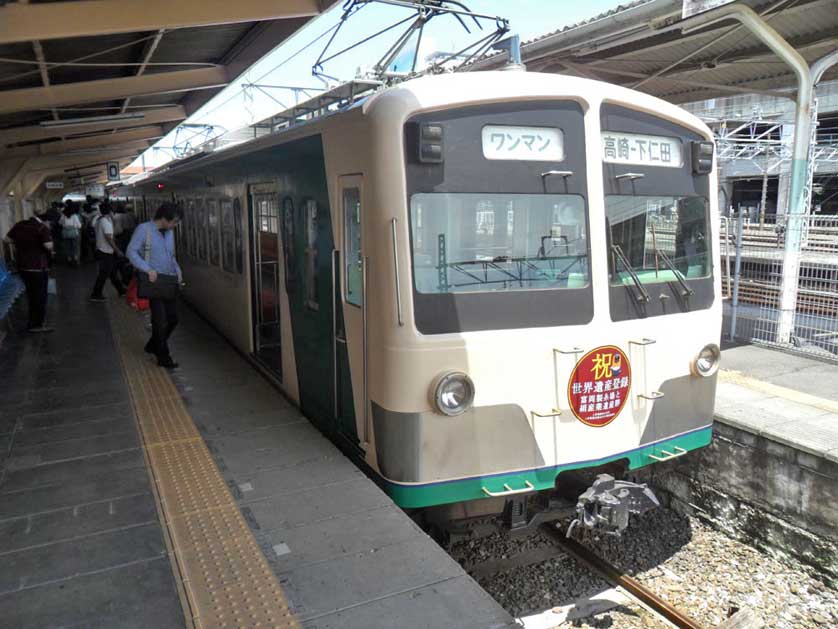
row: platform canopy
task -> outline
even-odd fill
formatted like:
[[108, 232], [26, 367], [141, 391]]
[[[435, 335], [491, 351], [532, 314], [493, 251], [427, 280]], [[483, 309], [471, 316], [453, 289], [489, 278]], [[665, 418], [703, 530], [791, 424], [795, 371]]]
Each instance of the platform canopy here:
[[190, 115], [262, 57], [338, 0], [201, 0], [197, 2], [170, 0], [72, 0], [56, 2], [40, 0], [0, 1], [0, 194], [25, 178], [24, 194], [31, 194], [45, 178], [70, 177], [79, 167], [87, 171], [86, 182], [103, 181], [108, 160], [123, 166]]
[[[776, 94], [796, 87], [796, 79], [790, 68], [738, 22], [727, 20], [687, 33], [681, 31], [685, 0], [636, 0], [585, 21], [541, 36], [522, 45], [522, 57], [529, 71], [563, 73], [601, 80], [640, 90], [674, 103], [691, 102], [733, 94]], [[838, 48], [838, 2], [834, 0], [738, 0], [754, 10], [810, 63]], [[505, 52], [473, 64], [474, 69], [490, 69], [505, 64]], [[823, 80], [838, 79], [838, 67], [832, 67]], [[688, 12], [696, 10], [702, 3], [692, 0], [687, 3]], [[704, 6], [710, 7], [729, 3], [704, 0]]]

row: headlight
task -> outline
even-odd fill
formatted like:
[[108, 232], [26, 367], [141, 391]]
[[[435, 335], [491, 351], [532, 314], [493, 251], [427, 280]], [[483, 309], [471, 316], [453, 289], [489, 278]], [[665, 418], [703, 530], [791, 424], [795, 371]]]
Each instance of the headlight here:
[[715, 344], [708, 344], [700, 351], [693, 361], [692, 370], [695, 375], [706, 377], [714, 375], [718, 370], [720, 362], [720, 348]]
[[431, 389], [433, 402], [437, 410], [444, 415], [453, 416], [461, 414], [472, 406], [475, 392], [473, 382], [466, 374], [459, 372], [451, 372], [438, 377]]

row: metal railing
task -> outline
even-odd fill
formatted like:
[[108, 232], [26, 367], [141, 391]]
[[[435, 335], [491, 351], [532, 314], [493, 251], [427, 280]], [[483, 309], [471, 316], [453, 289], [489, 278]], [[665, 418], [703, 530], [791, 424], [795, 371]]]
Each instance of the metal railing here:
[[[768, 344], [838, 362], [838, 216], [819, 216], [807, 215], [769, 225], [760, 225], [741, 213], [739, 217], [723, 218], [720, 240], [722, 283], [728, 337]], [[793, 229], [800, 230], [800, 249], [796, 256], [799, 270], [795, 289], [792, 333], [788, 343], [781, 342], [777, 332], [781, 315], [781, 290], [784, 265], [789, 263], [783, 248]]]

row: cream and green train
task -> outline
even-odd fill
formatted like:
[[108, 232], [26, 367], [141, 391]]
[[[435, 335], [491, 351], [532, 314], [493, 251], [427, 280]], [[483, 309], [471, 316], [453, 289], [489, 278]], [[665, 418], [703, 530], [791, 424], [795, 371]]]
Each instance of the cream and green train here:
[[552, 490], [561, 471], [615, 464], [629, 471], [683, 454], [710, 443], [722, 307], [717, 263], [718, 219], [712, 135], [704, 123], [672, 104], [606, 83], [556, 75], [519, 72], [484, 72], [423, 77], [381, 90], [343, 110], [225, 150], [173, 163], [124, 192], [149, 214], [163, 197], [181, 202], [185, 216], [178, 238], [180, 260], [190, 286], [188, 298], [237, 348], [251, 355], [315, 424], [369, 466], [399, 506], [419, 507]]

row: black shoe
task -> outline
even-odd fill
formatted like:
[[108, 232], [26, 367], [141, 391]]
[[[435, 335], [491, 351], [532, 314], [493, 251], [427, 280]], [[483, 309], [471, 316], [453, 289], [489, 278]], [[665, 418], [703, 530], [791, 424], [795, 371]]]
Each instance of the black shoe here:
[[149, 354], [153, 354], [157, 353], [149, 341], [144, 347], [144, 351]]
[[170, 370], [179, 368], [179, 364], [175, 362], [170, 358], [165, 359], [158, 359], [158, 366], [160, 366]]

